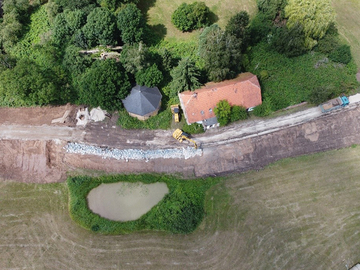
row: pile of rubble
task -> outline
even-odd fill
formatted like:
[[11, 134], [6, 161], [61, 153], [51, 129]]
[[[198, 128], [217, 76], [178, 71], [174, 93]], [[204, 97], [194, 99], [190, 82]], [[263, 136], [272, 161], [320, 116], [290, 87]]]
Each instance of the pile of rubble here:
[[105, 159], [108, 158], [113, 158], [119, 160], [143, 160], [148, 161], [152, 159], [165, 158], [163, 159], [177, 158], [181, 158], [188, 159], [197, 156], [202, 156], [202, 150], [189, 147], [180, 149], [168, 149], [150, 150], [128, 149], [122, 149], [124, 150], [108, 148], [100, 147], [79, 143], [68, 143], [64, 148], [67, 153], [72, 153], [86, 155], [93, 155], [100, 156]]

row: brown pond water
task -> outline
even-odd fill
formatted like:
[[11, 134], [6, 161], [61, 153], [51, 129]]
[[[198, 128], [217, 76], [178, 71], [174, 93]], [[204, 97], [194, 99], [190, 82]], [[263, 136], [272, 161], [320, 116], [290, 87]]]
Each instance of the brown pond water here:
[[162, 199], [169, 191], [167, 185], [164, 183], [158, 183], [146, 184], [139, 182], [134, 183], [124, 182], [117, 182], [119, 183], [102, 184], [90, 191], [87, 197], [88, 202], [88, 206], [92, 212], [98, 214], [102, 217], [112, 220], [119, 221], [125, 221], [136, 220], [146, 213]]

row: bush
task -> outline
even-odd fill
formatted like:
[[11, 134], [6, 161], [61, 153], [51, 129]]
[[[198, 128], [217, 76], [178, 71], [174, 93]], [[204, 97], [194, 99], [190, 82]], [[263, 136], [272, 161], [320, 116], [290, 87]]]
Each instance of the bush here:
[[135, 76], [136, 80], [136, 84], [144, 86], [143, 85], [150, 87], [160, 86], [164, 78], [162, 73], [158, 68], [156, 64], [154, 64], [148, 68], [144, 69], [138, 71]]
[[320, 86], [322, 87], [317, 87], [313, 89], [311, 94], [309, 98], [309, 101], [313, 104], [318, 105], [334, 97], [335, 93], [334, 89], [330, 87], [326, 87]]
[[254, 108], [253, 113], [255, 116], [262, 117], [270, 115], [272, 111], [272, 103], [270, 98], [266, 98], [261, 105], [259, 105]]
[[248, 114], [246, 108], [244, 107], [234, 105], [234, 106], [231, 107], [230, 122], [234, 122], [240, 120], [244, 120], [248, 118]]
[[196, 134], [203, 133], [205, 132], [203, 127], [202, 125], [197, 123], [194, 123], [190, 125], [184, 124], [182, 128], [182, 129], [185, 133], [192, 134]]
[[329, 57], [332, 61], [341, 63], [346, 64], [348, 64], [352, 59], [352, 57], [350, 47], [349, 45], [342, 45], [334, 50], [333, 52], [329, 54]]
[[220, 126], [224, 126], [229, 123], [230, 119], [231, 111], [231, 107], [228, 101], [226, 100], [222, 100], [217, 103], [215, 108], [214, 111]]
[[[190, 233], [196, 229], [201, 222], [205, 214], [204, 207], [205, 193], [210, 187], [218, 182], [218, 179], [214, 178], [201, 179], [188, 181], [177, 179], [171, 176], [152, 174], [141, 174], [139, 175], [121, 175], [103, 176], [96, 178], [85, 176], [68, 177], [67, 181], [67, 185], [69, 189], [69, 207], [70, 215], [74, 221], [84, 228], [98, 233], [109, 234], [123, 234], [146, 230], [169, 231], [167, 232], [185, 234]], [[141, 182], [147, 184], [158, 182], [162, 182], [166, 183], [169, 189], [169, 193], [155, 206], [148, 212], [138, 219], [133, 221], [122, 222], [105, 219], [94, 213], [88, 208], [87, 201], [87, 196], [90, 191], [98, 186], [102, 183], [114, 183], [119, 181], [128, 182]]]
[[210, 25], [209, 17], [210, 11], [208, 7], [206, 6], [204, 2], [195, 2], [189, 5], [185, 3], [183, 3], [176, 9], [172, 15], [172, 22], [175, 26], [177, 28], [182, 31], [189, 31], [201, 28]]

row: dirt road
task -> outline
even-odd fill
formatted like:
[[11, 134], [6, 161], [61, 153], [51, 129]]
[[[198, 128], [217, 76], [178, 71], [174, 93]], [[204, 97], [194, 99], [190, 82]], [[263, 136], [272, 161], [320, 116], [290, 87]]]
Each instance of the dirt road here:
[[[282, 158], [349, 146], [360, 141], [358, 134], [359, 130], [360, 107], [355, 104], [329, 114], [322, 114], [318, 108], [312, 108], [289, 115], [263, 120], [250, 120], [224, 128], [212, 130], [195, 137], [196, 141], [200, 143], [203, 152], [202, 156], [185, 159], [181, 158], [167, 159], [155, 159], [150, 161], [105, 159], [92, 155], [67, 154], [64, 148], [68, 141], [80, 142], [93, 145], [122, 149], [141, 149], [145, 151], [151, 149], [163, 149], [180, 148], [184, 146], [176, 142], [171, 136], [172, 131], [124, 130], [116, 125], [116, 116], [101, 122], [88, 124], [86, 128], [76, 127], [72, 119], [76, 111], [77, 107], [68, 105], [54, 108], [45, 107], [41, 108], [11, 109], [1, 108], [0, 113], [2, 117], [0, 121], [0, 178], [29, 182], [56, 182], [65, 180], [67, 171], [90, 170], [99, 170], [110, 173], [151, 172], [182, 173], [186, 176], [194, 176], [215, 175], [235, 171], [244, 171], [260, 167]], [[51, 120], [62, 116], [66, 109], [71, 109], [70, 120], [63, 124], [51, 124]]]

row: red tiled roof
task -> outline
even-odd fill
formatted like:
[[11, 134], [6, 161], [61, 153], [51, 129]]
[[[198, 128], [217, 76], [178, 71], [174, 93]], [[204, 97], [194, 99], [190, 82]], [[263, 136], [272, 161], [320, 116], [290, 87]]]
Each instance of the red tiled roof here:
[[215, 117], [214, 109], [217, 103], [221, 100], [227, 100], [231, 106], [236, 105], [248, 108], [260, 105], [262, 102], [260, 85], [256, 75], [248, 72], [240, 74], [236, 79], [228, 80], [218, 83], [214, 83], [212, 82], [207, 84], [200, 89], [193, 91], [186, 91], [179, 94], [180, 102], [188, 124]]

